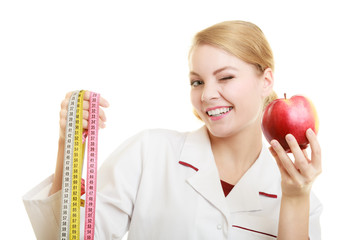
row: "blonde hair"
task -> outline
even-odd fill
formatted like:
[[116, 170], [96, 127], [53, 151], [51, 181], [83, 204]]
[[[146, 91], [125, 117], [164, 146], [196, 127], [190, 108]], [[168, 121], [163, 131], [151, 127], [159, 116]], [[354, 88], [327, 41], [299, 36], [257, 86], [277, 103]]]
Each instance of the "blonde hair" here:
[[[196, 47], [200, 45], [207, 44], [220, 48], [246, 62], [254, 65], [260, 74], [264, 72], [267, 68], [271, 68], [274, 72], [274, 60], [271, 48], [265, 36], [260, 28], [254, 24], [249, 22], [236, 20], [237, 21], [227, 21], [216, 24], [205, 29], [199, 32], [194, 36], [191, 48], [189, 52], [189, 56]], [[273, 100], [277, 99], [277, 94], [273, 91], [264, 101], [263, 110]], [[199, 118], [198, 114], [194, 111], [195, 115]]]

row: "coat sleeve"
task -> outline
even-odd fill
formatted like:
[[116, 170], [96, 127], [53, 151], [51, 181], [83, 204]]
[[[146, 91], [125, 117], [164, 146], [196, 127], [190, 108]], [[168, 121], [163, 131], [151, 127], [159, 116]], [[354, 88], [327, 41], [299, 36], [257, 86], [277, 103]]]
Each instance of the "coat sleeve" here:
[[309, 239], [312, 240], [321, 240], [321, 233], [320, 218], [323, 208], [322, 204], [321, 203], [314, 193], [311, 193], [310, 202], [310, 210], [309, 229]]
[[53, 180], [53, 175], [43, 181], [23, 196], [24, 205], [29, 217], [34, 231], [37, 239], [57, 239], [59, 234], [59, 227], [61, 196], [61, 191], [58, 192], [48, 197], [49, 192], [51, 188]]
[[[111, 154], [101, 167], [98, 173], [97, 184], [96, 210], [95, 221], [95, 239], [121, 239], [129, 229], [130, 222], [136, 198], [138, 187], [140, 183], [143, 166], [143, 162], [147, 152], [145, 143], [148, 135], [146, 131], [144, 131], [127, 140]], [[23, 197], [23, 201], [37, 239], [58, 239], [59, 234], [61, 201], [61, 191], [49, 196], [48, 196], [53, 180], [53, 175], [35, 187]], [[84, 218], [85, 209], [81, 208], [81, 238], [83, 238]]]

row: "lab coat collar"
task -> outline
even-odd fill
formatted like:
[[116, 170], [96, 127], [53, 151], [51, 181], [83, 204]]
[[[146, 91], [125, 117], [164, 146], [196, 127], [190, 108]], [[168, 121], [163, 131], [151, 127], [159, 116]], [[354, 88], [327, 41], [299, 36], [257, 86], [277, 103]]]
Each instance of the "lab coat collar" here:
[[258, 159], [235, 186], [226, 198], [225, 198], [220, 181], [220, 179], [212, 151], [207, 129], [204, 125], [202, 128], [188, 134], [183, 147], [180, 158], [181, 162], [186, 164], [196, 170], [192, 176], [187, 179], [187, 182], [200, 194], [226, 215], [228, 213], [244, 211], [257, 211], [262, 209], [259, 197], [260, 183], [258, 182], [261, 166], [266, 156], [266, 150], [264, 146]]
[[260, 181], [261, 170], [263, 167], [264, 159], [266, 159], [266, 152], [267, 150], [263, 147], [261, 152], [258, 158], [242, 177], [226, 197], [226, 200], [231, 212], [250, 211], [258, 211], [262, 209], [260, 201], [260, 196], [259, 194], [262, 190], [262, 185]]

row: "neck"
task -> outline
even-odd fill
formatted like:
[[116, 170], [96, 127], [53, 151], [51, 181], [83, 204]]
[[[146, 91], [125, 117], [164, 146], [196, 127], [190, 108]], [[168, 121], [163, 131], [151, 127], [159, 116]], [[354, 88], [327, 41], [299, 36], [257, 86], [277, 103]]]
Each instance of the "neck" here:
[[231, 136], [223, 138], [220, 138], [213, 136], [209, 133], [211, 145], [215, 160], [221, 179], [227, 182], [232, 184], [236, 184], [247, 170], [251, 167], [258, 157], [261, 151], [262, 147], [262, 133], [260, 125], [262, 121], [257, 121], [251, 126], [249, 126], [241, 131]]

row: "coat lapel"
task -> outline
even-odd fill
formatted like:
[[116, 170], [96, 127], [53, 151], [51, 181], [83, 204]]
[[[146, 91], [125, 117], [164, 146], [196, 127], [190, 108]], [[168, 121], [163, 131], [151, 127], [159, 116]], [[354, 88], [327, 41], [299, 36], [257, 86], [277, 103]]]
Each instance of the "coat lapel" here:
[[267, 198], [275, 200], [280, 199], [281, 195], [280, 175], [279, 170], [275, 162], [265, 144], [263, 143], [262, 150], [258, 158], [235, 186], [226, 198], [227, 203], [231, 213], [245, 211], [258, 211], [263, 210], [265, 206], [262, 205], [261, 198]]
[[226, 199], [230, 212], [253, 211], [258, 211], [262, 209], [262, 208], [259, 196], [260, 189], [260, 185], [259, 181], [262, 167], [264, 159], [264, 154], [266, 154], [266, 149], [263, 147], [261, 152], [258, 158], [254, 163], [247, 171], [239, 181], [228, 195]]
[[185, 141], [183, 149], [181, 153], [180, 160], [182, 162], [190, 165], [195, 170], [193, 175], [187, 179], [187, 183], [196, 191], [217, 208], [225, 215], [228, 213], [227, 205], [222, 189], [219, 176], [212, 152], [210, 143], [207, 131], [205, 126], [194, 132], [189, 133]]
[[186, 165], [191, 166], [194, 170], [194, 174], [187, 179], [187, 183], [197, 191], [201, 195], [210, 202], [225, 215], [236, 212], [247, 211], [258, 211], [263, 209], [260, 199], [259, 192], [266, 191], [269, 184], [272, 185], [273, 175], [278, 173], [269, 153], [264, 144], [258, 159], [255, 162], [235, 186], [226, 198], [225, 198], [220, 181], [220, 179], [212, 151], [211, 146], [206, 127], [204, 126], [198, 130], [190, 133], [186, 138], [181, 154], [180, 161]]

